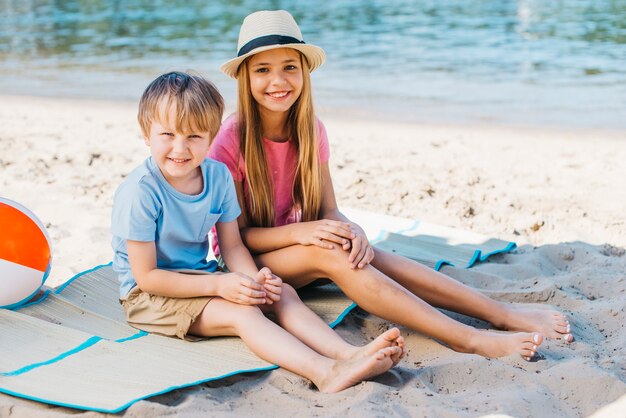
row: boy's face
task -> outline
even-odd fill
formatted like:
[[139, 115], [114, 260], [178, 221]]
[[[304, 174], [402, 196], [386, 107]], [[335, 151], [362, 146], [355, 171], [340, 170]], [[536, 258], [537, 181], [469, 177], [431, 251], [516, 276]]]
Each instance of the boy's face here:
[[210, 133], [195, 130], [185, 133], [175, 130], [175, 106], [171, 106], [170, 110], [167, 114], [167, 120], [155, 121], [151, 122], [149, 136], [144, 138], [146, 145], [150, 147], [150, 151], [152, 156], [166, 180], [175, 188], [183, 193], [192, 194], [200, 193], [202, 189], [202, 182], [200, 182], [200, 190], [196, 191], [201, 173], [199, 167], [208, 152], [211, 140]]

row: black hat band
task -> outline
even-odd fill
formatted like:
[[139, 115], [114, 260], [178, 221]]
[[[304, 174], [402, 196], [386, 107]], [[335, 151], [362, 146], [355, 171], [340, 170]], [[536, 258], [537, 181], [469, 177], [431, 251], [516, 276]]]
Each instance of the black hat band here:
[[273, 45], [298, 44], [305, 44], [305, 42], [298, 39], [290, 36], [278, 35], [269, 35], [256, 38], [245, 44], [238, 52], [237, 56], [239, 57], [244, 55], [248, 53], [257, 48], [267, 46]]

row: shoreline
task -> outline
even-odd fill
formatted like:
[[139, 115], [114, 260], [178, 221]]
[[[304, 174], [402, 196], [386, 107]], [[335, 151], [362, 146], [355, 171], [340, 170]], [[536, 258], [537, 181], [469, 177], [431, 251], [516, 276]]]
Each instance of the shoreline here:
[[[419, 103], [412, 112], [407, 109], [415, 99], [396, 97], [384, 97], [382, 105], [368, 104], [380, 99], [375, 97], [363, 98], [354, 97], [338, 101], [329, 91], [314, 97], [316, 112], [324, 121], [328, 117], [345, 119], [353, 121], [369, 121], [373, 119], [378, 121], [411, 125], [468, 127], [538, 130], [550, 131], [555, 133], [570, 132], [585, 134], [602, 133], [617, 140], [626, 140], [626, 124], [614, 122], [608, 124], [609, 127], [599, 126], [597, 121], [591, 124], [582, 122], [570, 115], [567, 121], [542, 121], [537, 117], [514, 118], [509, 115], [518, 111], [513, 109], [494, 115], [487, 107], [478, 113], [472, 113], [472, 109], [481, 104], [469, 105], [444, 105], [433, 103]], [[80, 91], [68, 94], [53, 90], [43, 90], [39, 92], [26, 92], [18, 91], [0, 92], [0, 97], [30, 100], [57, 100], [69, 102], [102, 103], [126, 103], [136, 106], [142, 93], [142, 88], [137, 88], [138, 84], [147, 84], [155, 74], [142, 74], [136, 81], [127, 85], [123, 95], [119, 86], [111, 96]], [[209, 77], [207, 71], [193, 71], [213, 82], [224, 97], [226, 104], [226, 115], [236, 111], [236, 82], [217, 72], [214, 77]]]
[[[492, 131], [501, 130], [523, 130], [528, 133], [539, 132], [557, 135], [569, 135], [579, 137], [590, 137], [595, 138], [601, 135], [605, 139], [610, 139], [618, 141], [626, 141], [626, 127], [622, 128], [612, 127], [607, 128], [576, 126], [569, 126], [562, 124], [511, 122], [492, 120], [466, 120], [454, 119], [433, 121], [426, 116], [418, 118], [403, 117], [402, 115], [393, 116], [391, 112], [383, 113], [370, 109], [355, 107], [343, 107], [336, 105], [315, 103], [316, 114], [322, 121], [334, 120], [358, 123], [375, 121], [381, 123], [403, 126], [418, 126], [435, 129], [455, 128], [462, 129], [483, 129]], [[99, 106], [115, 106], [122, 104], [131, 108], [135, 113], [139, 98], [106, 98], [94, 96], [58, 96], [49, 94], [4, 93], [0, 92], [0, 100], [37, 101], [60, 101], [68, 104], [77, 103]], [[236, 98], [228, 98], [224, 95], [226, 103], [225, 117], [236, 111]]]

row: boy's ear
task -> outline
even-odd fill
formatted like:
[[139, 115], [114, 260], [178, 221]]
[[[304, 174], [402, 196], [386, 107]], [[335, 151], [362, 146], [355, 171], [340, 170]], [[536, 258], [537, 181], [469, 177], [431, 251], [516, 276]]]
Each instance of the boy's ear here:
[[143, 136], [144, 142], [146, 146], [150, 146], [150, 138], [148, 136], [144, 136], [144, 138]]

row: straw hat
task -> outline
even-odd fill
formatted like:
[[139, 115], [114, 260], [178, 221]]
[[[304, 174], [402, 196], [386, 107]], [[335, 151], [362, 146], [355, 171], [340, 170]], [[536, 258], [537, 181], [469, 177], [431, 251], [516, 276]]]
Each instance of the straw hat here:
[[276, 11], [258, 11], [247, 16], [242, 23], [239, 35], [237, 51], [237, 57], [226, 62], [220, 67], [221, 71], [232, 78], [236, 78], [239, 65], [248, 57], [257, 53], [278, 48], [291, 48], [300, 51], [306, 58], [311, 72], [321, 65], [325, 59], [325, 53], [322, 48], [304, 42], [300, 29], [291, 14], [283, 10]]

